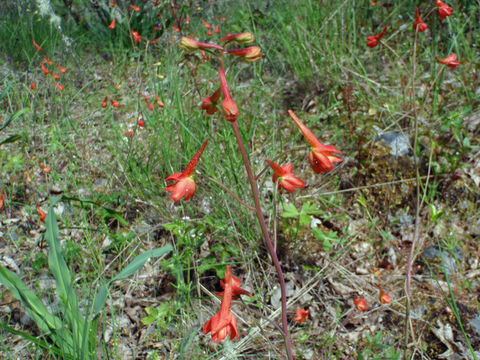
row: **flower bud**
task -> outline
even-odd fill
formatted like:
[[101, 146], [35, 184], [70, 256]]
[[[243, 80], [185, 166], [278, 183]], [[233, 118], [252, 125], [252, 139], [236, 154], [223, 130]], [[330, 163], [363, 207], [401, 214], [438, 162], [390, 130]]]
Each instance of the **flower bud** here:
[[234, 41], [241, 44], [247, 44], [251, 43], [255, 41], [255, 38], [253, 34], [249, 32], [245, 32], [243, 33], [233, 34], [226, 37], [220, 40], [222, 42], [227, 42]]
[[242, 57], [247, 62], [254, 62], [260, 59], [261, 59], [261, 48], [257, 46], [254, 46], [242, 49], [237, 49], [229, 50], [224, 53], [229, 54], [231, 54]]
[[198, 49], [206, 49], [210, 48], [212, 49], [223, 50], [223, 47], [219, 45], [215, 44], [201, 42], [187, 37], [182, 37], [179, 42], [179, 47], [187, 51], [194, 51]]

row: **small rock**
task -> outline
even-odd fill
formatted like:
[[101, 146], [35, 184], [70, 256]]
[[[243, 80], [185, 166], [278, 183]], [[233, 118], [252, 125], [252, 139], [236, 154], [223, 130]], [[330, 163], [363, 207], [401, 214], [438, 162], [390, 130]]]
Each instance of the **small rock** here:
[[425, 248], [421, 254], [419, 259], [428, 264], [432, 267], [436, 267], [440, 272], [444, 267], [448, 274], [451, 274], [457, 271], [457, 267], [456, 262], [463, 260], [463, 252], [461, 248], [457, 246], [454, 250], [452, 255], [447, 251], [441, 251], [438, 247], [434, 246], [430, 246]]
[[396, 158], [404, 156], [408, 156], [412, 155], [412, 150], [410, 145], [410, 141], [409, 137], [403, 134], [395, 132], [385, 133], [375, 139], [376, 142], [381, 142], [385, 146], [391, 148], [390, 154]]
[[[270, 301], [272, 306], [276, 308], [279, 308], [281, 304], [281, 290], [279, 286], [275, 286]], [[292, 281], [288, 281], [286, 284], [286, 290], [287, 298], [292, 294], [294, 287], [294, 285]]]
[[50, 188], [50, 193], [53, 194], [61, 194], [63, 191], [60, 186], [61, 185], [55, 184]]
[[469, 323], [473, 330], [479, 335], [480, 335], [480, 315], [478, 315], [473, 319], [469, 322]]

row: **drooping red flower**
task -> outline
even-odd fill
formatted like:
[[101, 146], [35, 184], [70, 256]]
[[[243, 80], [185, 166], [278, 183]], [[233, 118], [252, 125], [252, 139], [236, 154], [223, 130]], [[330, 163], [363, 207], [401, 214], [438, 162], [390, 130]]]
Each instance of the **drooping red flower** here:
[[273, 162], [268, 159], [265, 160], [267, 161], [274, 171], [273, 178], [274, 184], [279, 179], [278, 183], [278, 187], [281, 193], [283, 188], [289, 193], [293, 193], [296, 188], [305, 188], [305, 182], [297, 177], [293, 173], [293, 166], [291, 163], [281, 166]]
[[135, 42], [138, 43], [141, 41], [142, 37], [143, 36], [140, 36], [138, 32], [134, 30], [132, 30], [131, 33]]
[[102, 101], [101, 106], [102, 108], [106, 108], [108, 104], [108, 96], [105, 96], [104, 100]]
[[40, 163], [38, 163], [44, 173], [47, 174], [51, 172], [51, 168], [46, 166], [39, 162]]
[[50, 75], [56, 80], [59, 80], [60, 76], [61, 75], [51, 72], [50, 71]]
[[136, 6], [132, 4], [130, 4], [130, 8], [134, 11], [136, 12], [140, 12], [140, 7]]
[[114, 28], [115, 30], [115, 24], [116, 20], [114, 17], [113, 19], [109, 26], [108, 27], [113, 30]]
[[253, 34], [249, 32], [243, 32], [245, 33], [241, 33], [233, 34], [229, 35], [220, 40], [222, 42], [228, 42], [233, 41], [237, 42], [241, 44], [248, 44], [254, 42], [255, 38]]
[[50, 72], [44, 65], [42, 62], [40, 65], [43, 73], [44, 75], [48, 75]]
[[192, 38], [186, 37], [182, 37], [179, 42], [179, 47], [187, 51], [193, 51], [199, 49], [212, 49], [223, 50], [223, 47], [217, 44], [207, 43], [198, 41]]
[[53, 62], [46, 56], [44, 56], [44, 61], [49, 65], [53, 65]]
[[220, 77], [221, 85], [221, 89], [223, 97], [222, 105], [223, 113], [225, 119], [231, 122], [235, 122], [237, 118], [239, 113], [238, 108], [236, 104], [231, 97], [228, 85], [225, 74], [222, 68], [219, 66], [218, 70]]
[[217, 24], [215, 28], [215, 32], [217, 35], [220, 31], [219, 28], [219, 24]]
[[444, 19], [447, 17], [452, 15], [452, 8], [444, 3], [440, 0], [435, 0], [438, 8], [438, 16], [443, 19]]
[[42, 47], [35, 42], [35, 40], [32, 40], [33, 44], [37, 50], [38, 51], [42, 51]]
[[40, 220], [40, 221], [44, 223], [47, 215], [40, 207], [38, 204], [36, 206], [38, 214], [39, 214]]
[[413, 24], [413, 30], [419, 32], [424, 32], [428, 28], [426, 24], [420, 17], [419, 10], [417, 6], [416, 11], [416, 20]]
[[230, 340], [240, 337], [237, 330], [237, 321], [230, 308], [233, 295], [233, 279], [230, 266], [227, 266], [224, 281], [225, 286], [221, 304], [220, 311], [211, 318], [207, 322], [203, 328], [203, 334], [211, 333], [212, 341], [220, 342], [228, 335]]
[[56, 87], [61, 91], [63, 92], [64, 88], [64, 85], [59, 84], [55, 82], [54, 85]]
[[30, 86], [30, 88], [31, 90], [35, 90], [36, 88], [36, 80], [34, 80]]
[[383, 31], [376, 35], [368, 36], [367, 39], [367, 43], [366, 45], [371, 48], [373, 48], [377, 46], [380, 39], [385, 35], [387, 30], [389, 26], [387, 24], [384, 29]]
[[236, 56], [242, 57], [246, 62], [254, 62], [262, 58], [261, 52], [261, 48], [257, 46], [252, 46], [242, 49], [234, 49], [228, 50], [224, 53], [228, 54], [232, 54]]
[[155, 105], [147, 100], [146, 98], [145, 100], [144, 100], [149, 110], [152, 111], [155, 109]]
[[222, 93], [220, 88], [218, 88], [211, 96], [204, 98], [201, 107], [202, 110], [205, 110], [208, 115], [213, 115], [216, 111], [217, 113], [218, 109], [217, 106]]
[[435, 58], [438, 62], [446, 65], [451, 68], [455, 68], [461, 64], [461, 63], [457, 61], [457, 54], [455, 53], [450, 53], [446, 58], [442, 59], [441, 59], [436, 56], [435, 57]]
[[358, 311], [368, 311], [369, 309], [369, 308], [365, 299], [360, 297], [359, 298], [355, 298], [353, 301], [355, 306]]
[[162, 108], [164, 107], [164, 103], [161, 100], [157, 94], [155, 94], [157, 105]]
[[140, 117], [137, 117], [137, 123], [138, 127], [142, 128], [143, 127], [145, 126], [145, 122], [142, 118], [141, 120]]
[[383, 304], [389, 304], [391, 301], [391, 296], [383, 291], [381, 287], [379, 285], [379, 301]]
[[120, 103], [119, 102], [115, 100], [111, 100], [111, 102], [112, 106], [116, 108], [120, 107]]
[[196, 153], [182, 173], [175, 173], [166, 178], [166, 181], [174, 181], [174, 183], [168, 186], [167, 186], [165, 190], [171, 192], [171, 196], [170, 199], [174, 202], [179, 200], [185, 196], [185, 200], [188, 200], [192, 198], [194, 194], [196, 189], [196, 185], [193, 176], [194, 171], [197, 164], [208, 142], [208, 138], [203, 144], [199, 151]]
[[[251, 293], [241, 288], [241, 284], [240, 279], [232, 275], [232, 300], [238, 300], [240, 297], [240, 295], [246, 295], [250, 297], [252, 297]], [[221, 279], [220, 282], [222, 289], [225, 289], [225, 279]], [[224, 291], [220, 292], [217, 292], [216, 295], [222, 297], [224, 296]]]
[[206, 28], [209, 29], [211, 28], [211, 25], [206, 22], [202, 19], [201, 20], [201, 21]]
[[316, 173], [320, 173], [333, 170], [333, 163], [337, 162], [341, 162], [344, 160], [332, 154], [335, 153], [341, 154], [341, 152], [334, 147], [330, 145], [323, 145], [307, 127], [303, 124], [293, 112], [292, 110], [288, 110], [288, 112], [307, 141], [311, 146], [311, 150], [309, 154], [309, 160], [312, 168]]
[[67, 69], [66, 68], [61, 66], [57, 63], [56, 62], [56, 67], [58, 68], [61, 73], [65, 73]]
[[0, 194], [0, 211], [3, 207], [4, 203], [3, 197], [4, 199], [4, 191], [3, 188]]
[[307, 321], [309, 317], [310, 313], [310, 310], [298, 309], [297, 309], [295, 313], [297, 314], [293, 320], [298, 323]]

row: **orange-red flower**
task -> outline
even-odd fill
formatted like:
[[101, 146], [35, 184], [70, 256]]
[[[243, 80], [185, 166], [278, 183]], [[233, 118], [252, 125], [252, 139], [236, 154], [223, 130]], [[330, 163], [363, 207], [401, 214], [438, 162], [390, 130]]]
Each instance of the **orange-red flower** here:
[[212, 318], [208, 320], [203, 329], [203, 333], [206, 334], [210, 332], [212, 336], [212, 341], [220, 342], [228, 335], [231, 341], [232, 340], [239, 337], [237, 329], [237, 321], [230, 308], [233, 295], [233, 279], [230, 266], [227, 266], [224, 281], [225, 287], [220, 309], [219, 313], [215, 314]]
[[206, 28], [209, 29], [211, 28], [211, 25], [206, 22], [202, 19], [201, 20], [201, 21]]
[[35, 90], [36, 88], [36, 80], [34, 80], [30, 86], [30, 88], [31, 90]]
[[61, 73], [65, 73], [67, 69], [66, 68], [59, 65], [57, 64], [59, 63], [56, 63], [56, 67], [58, 68]]
[[383, 291], [381, 287], [379, 285], [379, 301], [383, 304], [389, 304], [391, 301], [391, 296]]
[[299, 309], [297, 309], [295, 313], [297, 314], [293, 320], [296, 322], [304, 322], [309, 319], [310, 312], [309, 310]]
[[305, 182], [297, 177], [293, 173], [293, 166], [291, 163], [281, 166], [273, 162], [268, 159], [265, 160], [267, 161], [274, 171], [273, 178], [273, 182], [277, 182], [279, 178], [278, 187], [282, 193], [282, 189], [290, 193], [294, 192], [295, 188], [305, 188]]
[[48, 69], [47, 70], [42, 62], [40, 65], [44, 75], [48, 75], [50, 72]]
[[451, 68], [455, 68], [461, 64], [461, 63], [457, 61], [457, 54], [455, 53], [450, 53], [446, 58], [442, 59], [441, 59], [436, 56], [435, 57], [435, 58], [438, 62], [446, 65]]
[[438, 8], [438, 16], [443, 19], [444, 19], [447, 17], [452, 15], [452, 8], [444, 3], [440, 0], [435, 0]]
[[136, 12], [139, 12], [140, 11], [140, 7], [130, 4], [130, 8]]
[[56, 87], [61, 91], [65, 90], [64, 89], [64, 85], [58, 84], [59, 83], [54, 83], [55, 88]]
[[42, 49], [43, 48], [34, 41], [36, 40], [32, 40], [33, 44], [37, 50], [37, 51], [41, 51]]
[[59, 80], [60, 76], [61, 75], [51, 72], [50, 71], [50, 75], [56, 80]]
[[219, 67], [218, 70], [220, 77], [221, 85], [221, 89], [223, 97], [222, 105], [223, 113], [225, 119], [231, 122], [235, 122], [239, 114], [237, 105], [236, 104], [231, 97], [227, 81], [223, 69]]
[[4, 191], [3, 188], [0, 194], [0, 211], [3, 207], [4, 203], [3, 197], [4, 199]]
[[217, 44], [207, 43], [198, 41], [192, 38], [186, 37], [182, 37], [179, 42], [179, 47], [187, 51], [193, 51], [199, 49], [212, 49], [223, 50], [223, 47]]
[[233, 41], [237, 42], [241, 44], [248, 44], [254, 42], [255, 38], [253, 34], [249, 32], [243, 32], [245, 33], [241, 33], [233, 34], [229, 35], [220, 40], [222, 42], [228, 42]]
[[224, 53], [228, 54], [232, 54], [236, 56], [242, 57], [246, 62], [254, 62], [262, 58], [261, 52], [261, 48], [257, 46], [252, 46], [242, 49], [234, 49], [228, 50]]
[[115, 27], [115, 21], [116, 21], [114, 17], [113, 19], [109, 26], [108, 27], [113, 30]]
[[305, 138], [311, 146], [311, 150], [309, 154], [309, 159], [312, 169], [317, 173], [321, 173], [327, 171], [331, 171], [333, 168], [333, 163], [337, 162], [341, 162], [344, 160], [332, 154], [335, 153], [341, 154], [341, 152], [334, 147], [329, 145], [323, 145], [315, 136], [298, 118], [293, 112], [292, 110], [288, 110], [289, 115], [290, 115]]
[[148, 99], [144, 99], [145, 102], [149, 110], [152, 111], [155, 109], [155, 105], [147, 100]]
[[142, 118], [141, 120], [140, 117], [137, 117], [137, 123], [138, 127], [142, 128], [143, 127], [145, 126], [145, 122]]
[[363, 298], [355, 298], [353, 301], [355, 306], [358, 311], [368, 311], [369, 309], [369, 308], [365, 299]]
[[53, 62], [46, 56], [44, 56], [44, 61], [49, 65], [53, 65]]
[[[246, 296], [252, 297], [251, 293], [241, 288], [241, 284], [240, 279], [232, 275], [232, 300], [236, 300], [240, 298], [240, 295], [248, 295]], [[221, 287], [225, 290], [225, 279], [221, 279], [220, 282]], [[216, 295], [222, 297], [224, 296], [225, 291], [221, 291], [223, 292], [217, 292]]]
[[47, 174], [51, 172], [51, 168], [46, 166], [39, 162], [40, 163], [38, 163], [44, 173]]
[[120, 107], [120, 103], [119, 102], [115, 100], [111, 100], [111, 102], [112, 106], [116, 108]]
[[385, 35], [388, 28], [388, 24], [384, 29], [383, 31], [376, 35], [368, 36], [367, 39], [367, 43], [366, 45], [371, 48], [375, 47], [377, 46], [380, 39]]
[[138, 43], [141, 41], [142, 37], [143, 36], [140, 36], [138, 32], [134, 30], [132, 30], [131, 33], [135, 42]]
[[158, 106], [163, 108], [164, 106], [164, 104], [161, 100], [157, 94], [155, 94], [156, 100]]
[[45, 212], [44, 213], [38, 204], [36, 205], [37, 211], [40, 217], [40, 221], [44, 223], [47, 215]]
[[219, 28], [219, 24], [217, 24], [215, 28], [215, 32], [217, 35], [220, 31]]
[[101, 106], [102, 108], [106, 108], [108, 104], [108, 96], [105, 96], [104, 100], [102, 101]]
[[217, 113], [218, 109], [217, 107], [221, 94], [221, 88], [218, 88], [211, 96], [204, 98], [201, 107], [202, 110], [205, 110], [208, 115], [213, 115], [216, 111]]
[[425, 22], [420, 18], [419, 10], [417, 6], [416, 11], [416, 20], [413, 25], [413, 30], [417, 31], [418, 32], [424, 32], [426, 29], [427, 31], [427, 26]]
[[166, 178], [166, 181], [174, 181], [174, 183], [168, 186], [167, 186], [165, 190], [171, 192], [171, 196], [170, 199], [174, 202], [179, 200], [185, 196], [185, 200], [188, 200], [192, 198], [194, 194], [196, 189], [196, 185], [193, 176], [194, 171], [197, 164], [208, 142], [208, 138], [203, 144], [199, 151], [196, 153], [182, 173], [175, 173]]

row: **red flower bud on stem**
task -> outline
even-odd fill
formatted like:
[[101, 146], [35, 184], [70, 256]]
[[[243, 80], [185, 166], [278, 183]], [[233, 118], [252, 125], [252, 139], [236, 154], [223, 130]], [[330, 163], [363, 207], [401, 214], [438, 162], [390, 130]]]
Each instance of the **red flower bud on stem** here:
[[219, 67], [218, 70], [220, 77], [221, 85], [221, 89], [223, 96], [222, 106], [223, 112], [225, 119], [231, 122], [235, 122], [237, 119], [239, 113], [238, 108], [236, 104], [231, 97], [228, 85], [225, 74], [222, 68]]

